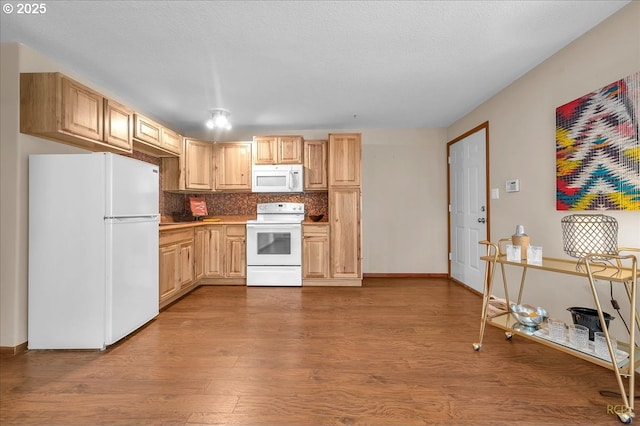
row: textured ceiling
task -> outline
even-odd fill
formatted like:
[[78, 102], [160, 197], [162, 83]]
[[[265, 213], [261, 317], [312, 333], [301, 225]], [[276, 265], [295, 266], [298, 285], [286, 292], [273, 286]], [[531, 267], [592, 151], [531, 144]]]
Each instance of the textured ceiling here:
[[446, 127], [628, 3], [624, 1], [541, 1], [46, 1], [46, 13], [39, 15], [1, 14], [0, 41], [23, 43], [107, 90], [119, 100], [187, 135], [201, 134], [211, 108], [221, 107], [230, 109], [235, 130], [263, 133], [288, 129], [349, 129], [415, 127]]

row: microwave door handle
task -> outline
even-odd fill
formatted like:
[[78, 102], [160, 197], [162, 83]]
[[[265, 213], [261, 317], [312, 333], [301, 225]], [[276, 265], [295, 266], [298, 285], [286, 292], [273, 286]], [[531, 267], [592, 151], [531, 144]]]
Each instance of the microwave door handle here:
[[289, 172], [290, 176], [289, 183], [289, 190], [293, 190], [295, 186], [294, 178], [295, 180], [296, 178], [294, 171], [290, 170]]

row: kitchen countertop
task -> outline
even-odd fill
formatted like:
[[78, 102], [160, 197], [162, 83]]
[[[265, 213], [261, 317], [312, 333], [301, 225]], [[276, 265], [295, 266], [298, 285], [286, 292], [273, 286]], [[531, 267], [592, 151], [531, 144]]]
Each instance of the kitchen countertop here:
[[[224, 216], [210, 216], [209, 218], [221, 219], [218, 221], [212, 222], [208, 222], [200, 220], [199, 221], [177, 222], [161, 222], [159, 227], [161, 231], [173, 230], [199, 226], [212, 225], [245, 224], [249, 220], [255, 220], [256, 216], [240, 215], [226, 215]], [[320, 225], [329, 223], [326, 217], [316, 223], [307, 217], [306, 217], [302, 224], [316, 224]]]
[[246, 224], [247, 220], [255, 219], [255, 216], [231, 215], [225, 216], [210, 216], [207, 218], [221, 219], [218, 221], [206, 221], [202, 220], [183, 222], [161, 222], [159, 226], [161, 231], [181, 229], [192, 227], [211, 225], [226, 225], [233, 224], [231, 225]]
[[328, 224], [328, 218], [326, 217], [318, 221], [314, 221], [310, 219], [307, 217], [305, 217], [304, 221], [301, 223], [306, 224], [320, 224], [318, 225], [324, 224]]

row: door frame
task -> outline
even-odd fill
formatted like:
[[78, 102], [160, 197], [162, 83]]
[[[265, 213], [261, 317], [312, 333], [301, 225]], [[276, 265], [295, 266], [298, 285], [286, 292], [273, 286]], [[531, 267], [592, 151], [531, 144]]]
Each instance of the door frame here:
[[456, 143], [481, 130], [485, 129], [485, 184], [486, 186], [485, 191], [486, 201], [485, 199], [486, 211], [486, 230], [487, 240], [491, 241], [490, 225], [491, 221], [490, 188], [490, 162], [489, 139], [489, 121], [486, 121], [452, 140], [447, 143], [446, 159], [447, 165], [447, 235], [448, 249], [447, 253], [448, 265], [448, 278], [454, 281], [464, 285], [474, 292], [476, 292], [464, 283], [460, 283], [457, 279], [451, 277], [451, 251], [452, 247], [451, 240], [451, 212], [449, 207], [451, 204], [451, 166], [449, 161], [451, 146]]

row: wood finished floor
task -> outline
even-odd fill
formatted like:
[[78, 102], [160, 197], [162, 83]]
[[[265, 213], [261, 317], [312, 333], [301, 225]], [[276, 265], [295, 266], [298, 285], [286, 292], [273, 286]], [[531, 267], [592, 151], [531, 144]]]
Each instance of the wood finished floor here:
[[619, 424], [617, 417], [607, 413], [607, 405], [620, 404], [620, 399], [600, 396], [599, 390], [617, 390], [613, 372], [515, 336], [510, 342], [498, 328], [487, 327], [482, 351], [474, 352], [471, 344], [477, 340], [481, 299], [462, 287], [442, 279], [366, 279], [363, 288], [292, 288], [202, 287], [162, 312], [154, 321], [130, 337], [104, 351], [32, 351], [0, 360], [0, 425], [52, 424], [59, 425], [217, 424], [274, 425], [418, 425], [431, 424], [492, 425], [518, 425]]

